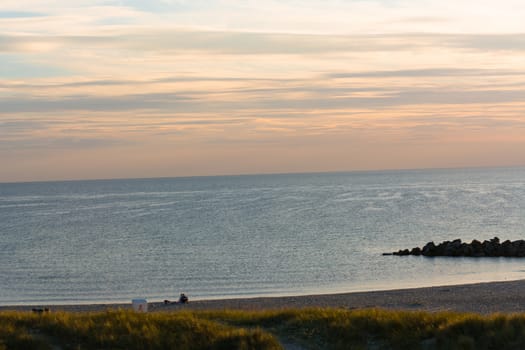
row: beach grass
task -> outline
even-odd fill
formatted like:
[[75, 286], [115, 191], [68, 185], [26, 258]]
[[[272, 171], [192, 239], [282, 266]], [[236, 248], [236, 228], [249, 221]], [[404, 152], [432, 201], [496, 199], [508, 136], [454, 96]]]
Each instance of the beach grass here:
[[358, 310], [350, 310], [327, 308], [309, 309], [251, 313], [240, 311], [213, 312], [201, 315], [209, 319], [219, 319], [238, 326], [259, 326], [280, 337], [288, 339], [308, 349], [467, 349], [525, 349], [525, 314], [503, 314], [483, 315], [468, 313], [441, 312], [435, 313], [419, 311], [396, 311], [376, 309]]
[[124, 310], [89, 313], [76, 313], [54, 312], [39, 314], [28, 312], [0, 312], [0, 349], [223, 349], [283, 349], [282, 344], [291, 344], [306, 349], [519, 349], [525, 348], [525, 314], [503, 314], [485, 315], [447, 312], [397, 311], [375, 309], [353, 310], [326, 308], [257, 311], [173, 311], [142, 314]]
[[220, 349], [282, 349], [275, 336], [258, 328], [233, 327], [217, 321], [213, 321], [192, 313], [159, 313], [141, 314], [130, 311], [110, 311], [94, 313], [48, 313], [40, 314], [16, 312], [0, 312], [0, 349], [52, 349], [56, 348], [73, 349]]

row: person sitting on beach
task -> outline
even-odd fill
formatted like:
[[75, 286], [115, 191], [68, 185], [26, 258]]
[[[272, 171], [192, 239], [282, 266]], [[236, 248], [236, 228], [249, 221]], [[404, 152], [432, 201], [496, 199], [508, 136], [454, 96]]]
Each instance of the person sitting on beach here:
[[181, 293], [178, 301], [163, 300], [165, 305], [174, 304], [184, 304], [189, 302], [189, 300], [185, 293]]
[[189, 300], [187, 296], [183, 293], [181, 293], [179, 299], [178, 303], [179, 303], [183, 304], [188, 303]]

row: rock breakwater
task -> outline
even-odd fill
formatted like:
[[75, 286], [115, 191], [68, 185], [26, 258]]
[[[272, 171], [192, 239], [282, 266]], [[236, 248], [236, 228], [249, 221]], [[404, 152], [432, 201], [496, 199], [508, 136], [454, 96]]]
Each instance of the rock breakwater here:
[[452, 241], [445, 241], [436, 245], [434, 242], [430, 242], [421, 248], [417, 247], [410, 249], [404, 249], [391, 253], [384, 253], [383, 255], [407, 256], [409, 255], [433, 257], [443, 256], [454, 257], [525, 257], [525, 240], [519, 240], [513, 241], [507, 240], [501, 243], [498, 237], [482, 241], [474, 240], [470, 243], [462, 242], [460, 238]]

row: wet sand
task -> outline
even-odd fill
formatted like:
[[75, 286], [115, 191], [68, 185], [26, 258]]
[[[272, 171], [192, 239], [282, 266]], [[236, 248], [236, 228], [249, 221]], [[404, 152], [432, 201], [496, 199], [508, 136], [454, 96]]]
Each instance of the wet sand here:
[[[470, 312], [484, 314], [525, 312], [525, 280], [518, 281], [482, 283], [451, 286], [442, 286], [422, 288], [335, 294], [279, 297], [268, 297], [236, 299], [192, 301], [189, 293], [190, 303], [186, 304], [173, 304], [165, 305], [162, 301], [148, 300], [149, 311], [204, 310], [238, 309], [243, 310], [262, 310], [317, 307], [326, 307], [351, 309], [370, 308], [378, 308], [400, 310], [420, 310], [433, 312], [444, 311]], [[125, 304], [58, 305], [6, 306], [0, 306], [0, 311], [11, 310], [30, 311], [34, 308], [48, 308], [52, 311], [87, 312], [94, 311], [102, 311], [110, 309], [131, 309], [131, 303]]]

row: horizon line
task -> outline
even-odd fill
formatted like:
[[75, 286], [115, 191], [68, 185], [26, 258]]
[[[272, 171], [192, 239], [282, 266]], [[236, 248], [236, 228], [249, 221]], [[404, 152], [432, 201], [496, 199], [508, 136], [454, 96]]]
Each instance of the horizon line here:
[[0, 181], [0, 185], [21, 184], [44, 183], [77, 182], [118, 181], [126, 180], [128, 181], [139, 180], [178, 179], [207, 178], [232, 177], [267, 176], [302, 175], [329, 174], [342, 174], [365, 173], [399, 172], [416, 171], [462, 170], [491, 169], [512, 169], [525, 168], [525, 164], [521, 165], [463, 166], [438, 167], [406, 168], [365, 169], [347, 170], [308, 171], [288, 172], [236, 173], [201, 175], [169, 176], [137, 177], [93, 178], [65, 179], [38, 180], [20, 181]]

